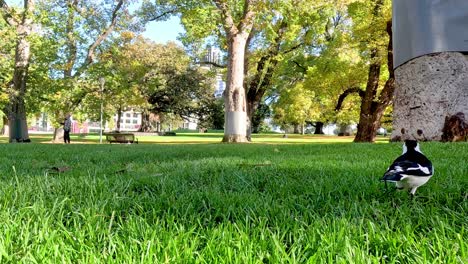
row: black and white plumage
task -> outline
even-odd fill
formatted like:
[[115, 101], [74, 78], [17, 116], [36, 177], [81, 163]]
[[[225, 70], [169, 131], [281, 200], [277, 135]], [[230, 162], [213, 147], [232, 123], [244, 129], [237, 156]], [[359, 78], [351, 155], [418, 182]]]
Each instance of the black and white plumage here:
[[414, 140], [406, 140], [403, 146], [403, 154], [395, 160], [385, 173], [381, 180], [387, 182], [395, 182], [398, 189], [408, 189], [411, 195], [414, 195], [418, 187], [425, 185], [432, 176], [434, 172], [431, 161], [420, 151], [418, 142]]

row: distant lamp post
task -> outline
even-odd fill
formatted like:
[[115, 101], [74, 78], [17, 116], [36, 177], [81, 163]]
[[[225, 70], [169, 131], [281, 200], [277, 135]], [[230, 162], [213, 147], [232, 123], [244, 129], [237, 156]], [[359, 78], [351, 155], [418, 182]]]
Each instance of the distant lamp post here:
[[100, 105], [100, 130], [99, 139], [99, 143], [102, 144], [102, 140], [103, 122], [103, 94], [105, 82], [105, 78], [104, 77], [100, 77], [99, 80], [101, 86], [100, 93], [101, 104]]

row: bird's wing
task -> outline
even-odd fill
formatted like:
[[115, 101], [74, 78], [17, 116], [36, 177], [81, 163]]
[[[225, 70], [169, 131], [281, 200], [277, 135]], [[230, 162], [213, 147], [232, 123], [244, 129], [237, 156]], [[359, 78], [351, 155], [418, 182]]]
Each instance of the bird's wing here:
[[398, 181], [408, 175], [412, 176], [427, 177], [432, 175], [432, 167], [431, 163], [423, 165], [417, 162], [401, 159], [402, 160], [397, 159], [388, 169], [381, 180], [384, 181]]
[[405, 171], [405, 167], [406, 168], [412, 164], [412, 162], [407, 161], [403, 160], [399, 162], [397, 158], [394, 162], [387, 170], [383, 176], [382, 181], [400, 181], [403, 176], [400, 174]]
[[431, 176], [432, 174], [432, 165], [430, 164], [421, 164], [417, 162], [406, 160], [402, 160], [400, 161], [395, 161], [390, 167], [387, 171], [384, 176], [388, 174], [402, 174], [414, 176]]

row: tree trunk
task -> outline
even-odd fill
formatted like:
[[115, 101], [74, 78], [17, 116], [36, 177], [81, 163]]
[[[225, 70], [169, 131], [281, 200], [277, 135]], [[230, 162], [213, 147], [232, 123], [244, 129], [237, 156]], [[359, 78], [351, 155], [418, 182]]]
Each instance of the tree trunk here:
[[150, 120], [150, 112], [146, 110], [143, 110], [141, 120], [141, 125], [138, 131], [141, 132], [149, 132], [153, 129], [152, 128]]
[[321, 134], [321, 135], [325, 134], [323, 130], [324, 126], [324, 123], [322, 122], [316, 122], [315, 125], [315, 130], [314, 134]]
[[58, 127], [60, 128], [54, 128], [53, 141], [55, 143], [63, 143], [64, 141], [64, 131], [62, 127]]
[[15, 96], [15, 98], [10, 98], [9, 106], [10, 110], [8, 120], [9, 121], [8, 126], [9, 130], [8, 134], [10, 143], [19, 142], [28, 142], [29, 140], [28, 129], [27, 125], [25, 105], [24, 101], [25, 100], [21, 97], [25, 95], [23, 94], [19, 96]]
[[348, 124], [339, 124], [338, 127], [338, 136], [350, 136], [352, 134], [352, 130], [350, 125]]
[[18, 34], [17, 39], [15, 55], [15, 66], [13, 78], [11, 85], [11, 91], [9, 94], [9, 102], [6, 107], [9, 123], [9, 142], [30, 142], [28, 131], [24, 98], [27, 88], [27, 80], [29, 64], [31, 55], [30, 52], [30, 44], [28, 38], [32, 31], [32, 25], [33, 21], [31, 18], [35, 2], [34, 0], [25, 1], [25, 10], [23, 13], [21, 22], [15, 25]]
[[252, 133], [255, 133], [255, 128], [253, 122], [254, 114], [257, 108], [257, 106], [254, 102], [247, 100], [246, 99], [247, 107], [247, 122], [246, 137], [248, 141], [251, 141]]
[[357, 133], [354, 142], [373, 142], [376, 135], [379, 124], [375, 128], [376, 122], [374, 113], [376, 109], [377, 104], [374, 100], [376, 96], [379, 84], [381, 65], [381, 60], [376, 47], [371, 51], [370, 62], [368, 77], [365, 93], [361, 103], [360, 114], [359, 122], [357, 128]]
[[394, 82], [393, 57], [392, 34], [392, 26], [391, 21], [388, 21], [386, 31], [389, 36], [389, 40], [387, 48], [387, 65], [389, 76], [380, 94], [377, 99], [377, 92], [379, 85], [381, 65], [381, 61], [378, 49], [372, 49], [371, 54], [368, 79], [365, 92], [362, 98], [360, 113], [360, 117], [356, 136], [353, 142], [374, 142], [377, 134], [377, 130], [380, 126], [380, 121], [387, 106], [391, 104], [395, 88]]
[[357, 133], [354, 142], [374, 142], [377, 134], [377, 131], [380, 126], [380, 122], [383, 112], [376, 112], [367, 115], [361, 116], [360, 119], [359, 123], [357, 127]]
[[9, 123], [7, 115], [3, 115], [2, 117], [3, 121], [3, 128], [2, 126], [1, 132], [0, 134], [4, 136], [9, 136], [9, 128], [8, 123]]
[[243, 34], [237, 34], [230, 37], [228, 55], [229, 57], [227, 79], [227, 87], [224, 93], [225, 101], [225, 128], [223, 142], [247, 142], [246, 132], [247, 130], [247, 112], [245, 90], [243, 85], [244, 77], [244, 52], [246, 44], [247, 35]]
[[[257, 72], [249, 86], [246, 99], [247, 107], [247, 113], [248, 123], [247, 136], [250, 140], [252, 131], [255, 131], [254, 125], [252, 121], [256, 112], [260, 105], [262, 99], [267, 90], [270, 86], [271, 80], [273, 77], [274, 70], [279, 60], [271, 58], [277, 55], [278, 51], [274, 52], [276, 53], [272, 53], [268, 56], [262, 57], [258, 63], [257, 68]], [[265, 74], [263, 74], [266, 63], [269, 62]]]
[[120, 132], [121, 126], [122, 111], [122, 107], [120, 105], [117, 112], [117, 118], [116, 131]]
[[408, 137], [416, 137], [418, 129], [422, 131], [425, 140], [434, 141], [438, 141], [442, 139], [444, 124], [446, 118], [459, 113], [463, 113], [468, 117], [468, 56], [455, 52], [442, 52], [444, 53], [425, 55], [414, 59], [400, 66], [396, 70], [396, 87], [395, 100], [393, 114], [393, 131], [391, 137], [392, 141], [405, 139], [400, 130], [405, 129]]
[[300, 125], [298, 124], [293, 124], [293, 133], [296, 134], [300, 134]]
[[161, 124], [158, 120], [156, 123], [156, 132], [159, 132], [157, 133], [161, 132]]
[[225, 117], [224, 136], [222, 142], [248, 142], [247, 135], [247, 113], [246, 96], [244, 84], [245, 57], [246, 45], [253, 27], [256, 14], [253, 9], [255, 0], [244, 0], [242, 17], [237, 17], [231, 11], [230, 6], [236, 4], [229, 1], [213, 0], [214, 4], [220, 12], [224, 28], [227, 38], [228, 51], [227, 86], [224, 92], [225, 106]]

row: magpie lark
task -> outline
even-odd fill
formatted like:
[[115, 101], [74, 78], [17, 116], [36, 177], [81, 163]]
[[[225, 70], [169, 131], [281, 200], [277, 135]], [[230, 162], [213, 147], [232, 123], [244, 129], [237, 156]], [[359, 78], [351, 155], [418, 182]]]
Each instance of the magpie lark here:
[[415, 140], [406, 140], [403, 146], [403, 154], [395, 160], [385, 173], [381, 181], [388, 182], [396, 182], [396, 189], [408, 189], [410, 193], [413, 197], [417, 189], [417, 188], [425, 184], [432, 176], [434, 171], [430, 160], [420, 151], [418, 142]]

